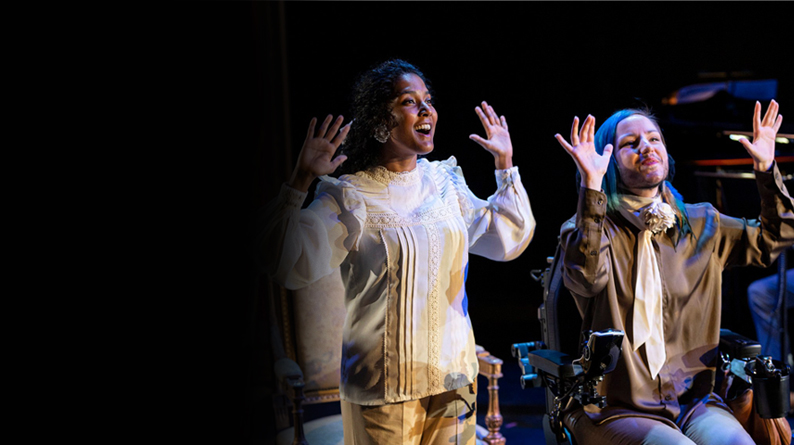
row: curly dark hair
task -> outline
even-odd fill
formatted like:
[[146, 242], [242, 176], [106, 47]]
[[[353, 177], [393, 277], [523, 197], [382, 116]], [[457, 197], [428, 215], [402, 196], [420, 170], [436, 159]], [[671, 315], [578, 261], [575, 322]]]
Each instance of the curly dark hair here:
[[432, 93], [429, 81], [417, 67], [401, 59], [391, 59], [374, 66], [359, 76], [352, 90], [351, 105], [351, 112], [353, 123], [344, 143], [340, 148], [340, 152], [348, 156], [348, 160], [340, 166], [336, 173], [340, 174], [351, 173], [368, 169], [378, 164], [383, 144], [377, 141], [373, 136], [378, 126], [385, 125], [390, 130], [397, 125], [396, 121], [392, 113], [391, 101], [396, 97], [395, 85], [400, 76], [409, 73], [415, 74], [423, 80], [428, 89]]

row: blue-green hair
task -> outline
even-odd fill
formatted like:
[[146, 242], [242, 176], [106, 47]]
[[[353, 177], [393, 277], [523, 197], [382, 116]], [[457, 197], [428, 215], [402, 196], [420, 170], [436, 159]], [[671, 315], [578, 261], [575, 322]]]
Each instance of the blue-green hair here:
[[[615, 137], [618, 123], [631, 116], [638, 115], [648, 118], [658, 129], [663, 143], [667, 146], [664, 136], [655, 116], [647, 109], [630, 108], [620, 110], [611, 115], [607, 120], [602, 123], [595, 134], [595, 146], [597, 153], [602, 154], [606, 145], [612, 144], [614, 148], [606, 173], [602, 181], [602, 189], [607, 197], [607, 213], [616, 213], [620, 204], [620, 195], [624, 193], [624, 188], [620, 176], [616, 154], [617, 150]], [[671, 184], [675, 171], [675, 163], [668, 151], [668, 174], [661, 187], [662, 199], [674, 208], [676, 214], [678, 227], [685, 233], [691, 230], [682, 196]], [[581, 184], [581, 177], [577, 171], [577, 184]]]

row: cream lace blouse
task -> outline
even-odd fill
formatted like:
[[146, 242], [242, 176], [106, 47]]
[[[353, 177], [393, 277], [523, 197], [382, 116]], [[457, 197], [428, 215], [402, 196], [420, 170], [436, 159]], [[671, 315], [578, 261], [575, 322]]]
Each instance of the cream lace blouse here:
[[473, 196], [454, 157], [444, 161], [418, 160], [416, 168], [410, 172], [393, 173], [382, 167], [338, 178], [322, 177], [314, 200], [307, 209], [300, 210], [306, 195], [284, 185], [279, 196], [270, 208], [269, 221], [263, 234], [262, 252], [269, 270], [276, 281], [291, 289], [302, 288], [340, 267], [346, 290], [346, 316], [342, 351], [341, 392], [343, 400], [364, 405], [377, 405], [416, 399], [463, 387], [475, 381], [478, 369], [465, 288], [469, 252], [499, 261], [511, 260], [520, 255], [532, 238], [535, 222], [527, 195], [516, 167], [496, 171], [497, 192], [486, 200]]

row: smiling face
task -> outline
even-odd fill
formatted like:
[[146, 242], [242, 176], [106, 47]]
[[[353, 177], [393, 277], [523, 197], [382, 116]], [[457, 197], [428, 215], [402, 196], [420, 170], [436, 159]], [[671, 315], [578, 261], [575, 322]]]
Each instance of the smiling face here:
[[400, 76], [395, 84], [395, 89], [397, 96], [392, 102], [392, 113], [397, 124], [391, 131], [389, 138], [383, 147], [383, 161], [388, 162], [409, 160], [413, 157], [414, 163], [417, 155], [430, 153], [434, 147], [433, 139], [438, 117], [432, 103], [430, 94], [424, 82], [420, 77], [412, 73], [408, 73]]
[[633, 115], [617, 123], [615, 135], [615, 153], [621, 180], [625, 188], [636, 195], [648, 197], [654, 197], [658, 192], [658, 187], [667, 178], [669, 169], [667, 152], [659, 129], [654, 122], [642, 115]]

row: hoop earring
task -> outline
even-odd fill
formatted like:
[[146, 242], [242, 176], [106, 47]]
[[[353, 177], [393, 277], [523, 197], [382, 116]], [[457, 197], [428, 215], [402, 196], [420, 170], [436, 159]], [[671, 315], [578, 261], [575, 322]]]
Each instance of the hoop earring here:
[[390, 134], [385, 125], [382, 124], [375, 129], [373, 136], [376, 140], [382, 144], [386, 143], [389, 138]]

